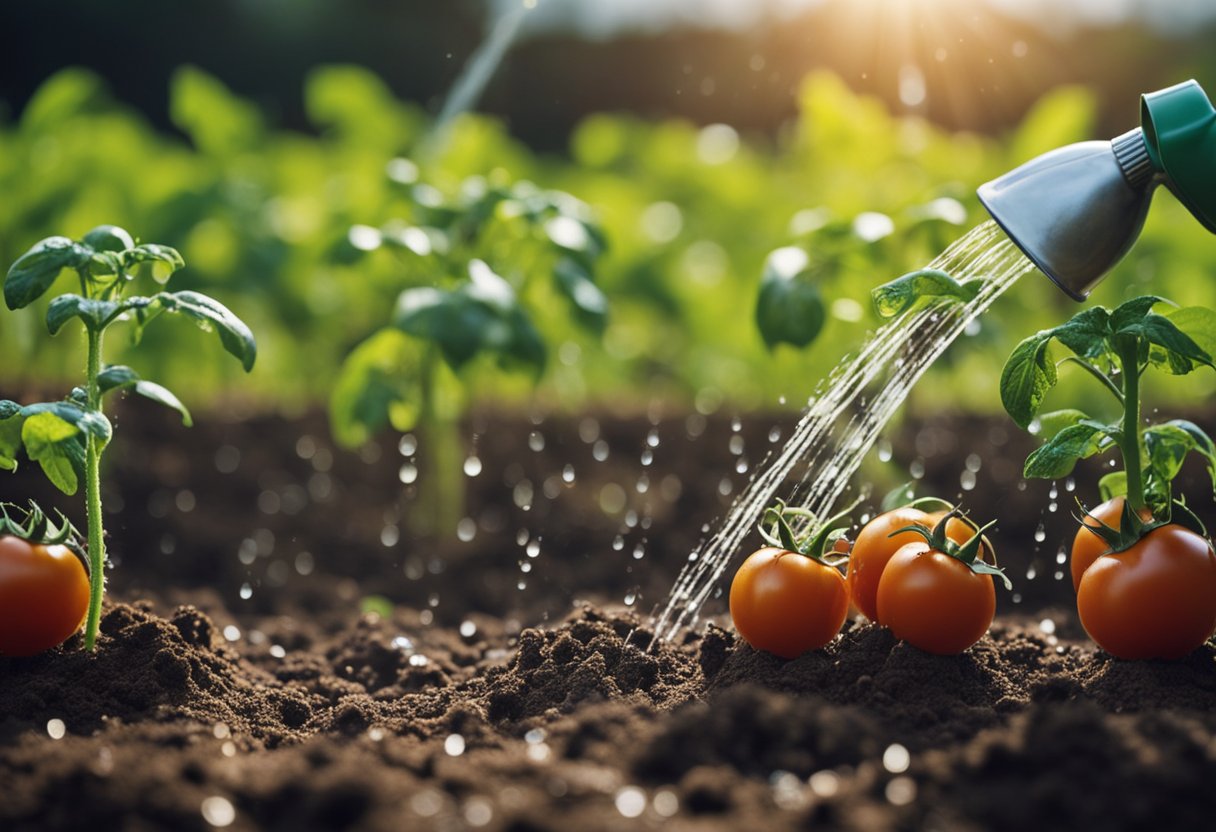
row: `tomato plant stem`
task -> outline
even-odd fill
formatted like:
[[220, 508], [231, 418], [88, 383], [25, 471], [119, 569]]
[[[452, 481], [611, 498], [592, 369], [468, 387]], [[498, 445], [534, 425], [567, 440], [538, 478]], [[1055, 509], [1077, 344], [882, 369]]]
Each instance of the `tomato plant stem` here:
[[410, 518], [415, 532], [444, 536], [453, 534], [464, 511], [462, 457], [459, 437], [450, 409], [450, 402], [443, 400], [445, 392], [438, 376], [443, 369], [438, 351], [430, 346], [422, 362], [420, 381], [422, 389], [419, 429], [422, 441], [419, 450], [420, 471], [418, 481], [418, 499]]
[[[89, 651], [94, 648], [98, 630], [105, 578], [104, 571], [105, 558], [100, 487], [100, 459], [102, 451], [99, 439], [90, 434], [86, 441], [86, 494], [88, 529], [88, 552], [90, 567], [90, 596], [85, 636], [85, 646]], [[101, 368], [102, 332], [88, 328], [87, 391], [89, 409], [101, 412], [101, 395], [98, 380]]]
[[1123, 401], [1124, 413], [1120, 444], [1127, 480], [1127, 500], [1133, 511], [1140, 512], [1146, 505], [1141, 464], [1139, 375], [1139, 341], [1133, 336], [1118, 336], [1117, 345], [1123, 380]]

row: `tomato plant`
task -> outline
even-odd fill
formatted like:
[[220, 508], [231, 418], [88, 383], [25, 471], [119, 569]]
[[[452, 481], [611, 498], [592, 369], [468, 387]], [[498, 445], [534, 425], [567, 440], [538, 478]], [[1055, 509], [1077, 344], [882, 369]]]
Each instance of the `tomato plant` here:
[[426, 463], [417, 478], [422, 496], [414, 523], [433, 523], [435, 531], [451, 533], [463, 513], [460, 471], [464, 459], [454, 427], [459, 414], [460, 382], [476, 359], [489, 355], [501, 366], [529, 370], [538, 378], [547, 362], [547, 345], [535, 321], [564, 307], [575, 324], [598, 336], [606, 324], [609, 302], [593, 278], [594, 266], [607, 245], [587, 206], [568, 194], [541, 189], [529, 182], [476, 177], [465, 180], [452, 198], [432, 185], [418, 181], [417, 166], [400, 158], [388, 170], [404, 193], [406, 217], [393, 219], [378, 227], [354, 227], [335, 255], [354, 262], [377, 250], [388, 250], [399, 256], [403, 281], [409, 285], [398, 296], [389, 324], [356, 347], [346, 360], [330, 399], [331, 424], [338, 440], [349, 447], [361, 444], [386, 423], [401, 432], [418, 429], [424, 441], [418, 454]]
[[[920, 539], [919, 535], [906, 529], [911, 526], [919, 526], [929, 530], [949, 514], [954, 507], [947, 502], [936, 498], [921, 498], [900, 506], [897, 500], [908, 492], [905, 486], [890, 493], [883, 503], [883, 512], [872, 519], [860, 530], [852, 547], [848, 564], [848, 579], [851, 599], [858, 611], [874, 622], [881, 623], [877, 606], [878, 587], [885, 567], [899, 549]], [[948, 538], [961, 545], [973, 538], [977, 530], [963, 515], [948, 516], [946, 532]], [[990, 544], [984, 539], [984, 554], [988, 552]]]
[[176, 249], [156, 244], [137, 245], [125, 229], [103, 224], [77, 240], [59, 236], [43, 239], [17, 260], [8, 271], [3, 286], [5, 302], [12, 311], [24, 308], [45, 295], [65, 268], [74, 272], [81, 293], [58, 294], [47, 307], [46, 323], [52, 337], [75, 317], [83, 324], [87, 347], [86, 382], [60, 401], [22, 405], [8, 400], [0, 401], [0, 469], [16, 470], [21, 447], [30, 460], [37, 461], [50, 481], [65, 494], [75, 494], [84, 479], [86, 494], [90, 595], [85, 640], [87, 649], [94, 647], [104, 589], [105, 548], [102, 521], [100, 466], [102, 454], [112, 437], [112, 427], [103, 410], [103, 396], [117, 390], [129, 390], [178, 411], [187, 426], [192, 422], [188, 411], [177, 396], [161, 385], [143, 379], [129, 366], [102, 364], [103, 336], [114, 323], [129, 322], [137, 340], [149, 322], [164, 313], [183, 315], [206, 331], [216, 332], [224, 349], [239, 359], [247, 372], [253, 368], [257, 349], [251, 330], [220, 302], [195, 291], [162, 291], [150, 296], [123, 297], [130, 284], [146, 269], [161, 286], [185, 263]]
[[[1216, 313], [1201, 307], [1174, 309], [1162, 315], [1152, 310], [1164, 301], [1153, 295], [1133, 299], [1112, 310], [1101, 307], [1088, 308], [1061, 325], [1028, 337], [1013, 351], [1001, 375], [1001, 397], [1007, 411], [1024, 428], [1037, 417], [1045, 442], [1026, 459], [1025, 476], [1055, 478], [1069, 474], [1078, 460], [1117, 449], [1124, 469], [1106, 474], [1098, 484], [1105, 502], [1078, 518], [1083, 524], [1073, 543], [1071, 569], [1081, 620], [1091, 638], [1110, 653], [1126, 658], [1177, 657], [1200, 645], [1216, 629], [1216, 574], [1205, 529], [1183, 502], [1174, 500], [1172, 483], [1191, 452], [1204, 458], [1216, 489], [1216, 446], [1200, 427], [1183, 419], [1154, 424], [1141, 420], [1141, 376], [1152, 366], [1174, 375], [1185, 375], [1202, 366], [1213, 367]], [[1108, 424], [1076, 409], [1038, 414], [1045, 397], [1057, 380], [1057, 364], [1050, 351], [1056, 341], [1073, 353], [1061, 360], [1083, 368], [1117, 403], [1121, 418]]]
[[58, 645], [80, 629], [87, 616], [90, 592], [87, 560], [79, 545], [76, 531], [61, 514], [59, 524], [54, 523], [32, 502], [28, 511], [10, 504], [0, 504], [0, 655], [20, 657], [32, 655]]
[[731, 584], [729, 603], [732, 620], [740, 635], [753, 647], [789, 659], [822, 647], [834, 638], [846, 619], [849, 601], [847, 585], [838, 565], [848, 556], [837, 548], [848, 522], [845, 512], [832, 518], [800, 537], [794, 533], [786, 517], [796, 516], [814, 520], [806, 511], [779, 504], [766, 512], [765, 519], [773, 528], [767, 529], [761, 523], [761, 533], [771, 545], [752, 553], [739, 568]]
[[1109, 546], [1109, 553], [1101, 555], [1082, 573], [1077, 592], [1078, 613], [1085, 630], [1101, 648], [1123, 659], [1178, 658], [1198, 648], [1216, 632], [1216, 555], [1209, 540], [1200, 532], [1177, 523], [1154, 521], [1143, 522], [1124, 502], [1118, 530], [1104, 523], [1095, 527], [1095, 532]]
[[896, 534], [909, 532], [922, 539], [902, 546], [887, 563], [878, 584], [877, 607], [879, 621], [896, 637], [930, 653], [952, 655], [963, 652], [987, 632], [995, 613], [994, 577], [1000, 577], [1007, 590], [1013, 587], [1002, 570], [979, 557], [984, 539], [983, 533], [996, 521], [976, 531], [968, 541], [960, 545], [947, 535], [948, 525], [961, 514], [955, 508], [944, 515], [931, 531], [920, 525], [912, 525], [899, 530]]

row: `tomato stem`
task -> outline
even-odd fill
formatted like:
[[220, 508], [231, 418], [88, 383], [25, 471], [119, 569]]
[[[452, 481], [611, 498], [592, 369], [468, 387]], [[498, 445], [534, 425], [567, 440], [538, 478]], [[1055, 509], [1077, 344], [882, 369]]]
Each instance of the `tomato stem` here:
[[[104, 569], [105, 557], [100, 486], [100, 459], [102, 451], [97, 437], [88, 434], [86, 440], [86, 494], [88, 529], [88, 541], [87, 550], [90, 566], [90, 599], [85, 634], [85, 649], [90, 650], [94, 649], [98, 630], [105, 579]], [[102, 331], [88, 328], [87, 388], [88, 404], [91, 410], [102, 412], [101, 395], [98, 380], [101, 368]]]
[[1136, 514], [1146, 506], [1141, 461], [1140, 433], [1139, 356], [1139, 342], [1135, 336], [1121, 335], [1115, 339], [1123, 378], [1123, 423], [1119, 446], [1123, 457], [1127, 483], [1127, 502]]

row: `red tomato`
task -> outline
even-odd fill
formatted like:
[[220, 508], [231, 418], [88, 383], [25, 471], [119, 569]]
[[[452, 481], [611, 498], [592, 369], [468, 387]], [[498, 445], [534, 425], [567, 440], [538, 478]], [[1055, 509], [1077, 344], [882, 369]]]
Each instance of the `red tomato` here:
[[949, 655], [961, 653], [977, 641], [987, 632], [995, 613], [995, 587], [991, 576], [977, 573], [959, 559], [935, 550], [925, 540], [901, 546], [886, 565], [878, 585], [877, 602], [879, 619], [896, 637], [930, 653]]
[[1123, 659], [1179, 658], [1201, 646], [1216, 630], [1216, 555], [1207, 539], [1179, 525], [1171, 524], [1152, 530], [1126, 552], [1100, 556], [1081, 576], [1077, 599], [1080, 621], [1091, 638], [1108, 653]]
[[[1117, 530], [1121, 527], [1121, 519], [1125, 497], [1117, 496], [1093, 509], [1084, 519], [1083, 527], [1079, 528], [1072, 545], [1070, 566], [1074, 590], [1078, 590], [1083, 574], [1099, 557], [1109, 551], [1110, 547], [1099, 535], [1085, 527], [1098, 527], [1098, 520]], [[1145, 520], [1151, 519], [1151, 512], [1144, 508], [1140, 513], [1141, 518]]]
[[0, 654], [7, 656], [30, 656], [56, 646], [78, 631], [84, 622], [89, 602], [89, 580], [83, 564], [67, 546], [33, 544], [17, 537], [0, 535]]
[[[884, 624], [877, 603], [878, 586], [886, 565], [898, 550], [909, 543], [925, 541], [917, 532], [905, 532], [890, 536], [901, 528], [918, 525], [931, 529], [946, 515], [946, 511], [928, 513], [914, 507], [901, 507], [879, 515], [868, 522], [858, 534], [853, 546], [848, 568], [848, 579], [852, 603], [871, 621]], [[947, 536], [956, 543], [962, 544], [974, 537], [974, 529], [958, 516], [948, 522]]]
[[833, 639], [845, 621], [848, 605], [848, 592], [845, 580], [838, 569], [798, 553], [775, 548], [763, 548], [750, 555], [737, 572], [731, 586], [729, 603], [732, 619], [740, 635], [752, 646], [790, 660], [807, 651], [821, 648]]

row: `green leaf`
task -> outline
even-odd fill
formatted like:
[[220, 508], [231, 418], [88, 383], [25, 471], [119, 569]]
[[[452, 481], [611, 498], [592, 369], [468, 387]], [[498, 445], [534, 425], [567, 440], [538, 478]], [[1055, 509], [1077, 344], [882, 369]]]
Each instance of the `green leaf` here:
[[329, 408], [331, 429], [338, 442], [347, 447], [359, 447], [388, 423], [401, 432], [414, 428], [421, 411], [421, 389], [418, 380], [421, 369], [423, 349], [421, 343], [399, 330], [390, 328], [378, 332], [358, 346], [343, 363], [330, 397]]
[[809, 268], [809, 259], [804, 251], [795, 247], [785, 247], [772, 252], [767, 258], [762, 274], [755, 315], [758, 328], [766, 346], [771, 349], [783, 342], [799, 348], [809, 345], [820, 333], [826, 320], [826, 310], [818, 287]]
[[1104, 502], [1108, 501], [1117, 496], [1126, 496], [1128, 489], [1126, 471], [1114, 471], [1103, 476], [1099, 481], [1098, 485], [1101, 498]]
[[546, 361], [546, 350], [543, 340], [527, 315], [518, 305], [514, 291], [509, 284], [480, 261], [474, 260], [469, 267], [470, 279], [454, 290], [442, 290], [431, 287], [423, 287], [407, 290], [399, 296], [392, 324], [404, 332], [435, 343], [450, 366], [457, 371], [482, 351], [494, 353], [501, 359], [525, 364], [540, 372]]
[[1140, 323], [1156, 304], [1163, 301], [1161, 297], [1148, 295], [1135, 298], [1125, 302], [1114, 309], [1110, 314], [1110, 327], [1113, 332], [1120, 332], [1131, 326]]
[[184, 267], [185, 261], [177, 250], [167, 246], [156, 244], [144, 244], [127, 250], [122, 253], [124, 265], [129, 267], [143, 263], [150, 263], [153, 277], [158, 283], [163, 285], [168, 282], [173, 273]]
[[22, 440], [29, 458], [39, 463], [48, 479], [62, 492], [69, 495], [75, 494], [84, 475], [85, 451], [78, 428], [49, 411], [44, 411], [28, 416], [22, 427]]
[[17, 455], [22, 446], [21, 435], [21, 428], [24, 420], [20, 415], [21, 406], [14, 402], [6, 400], [0, 400], [0, 470], [16, 471], [18, 467]]
[[1216, 311], [1203, 307], [1185, 307], [1168, 311], [1165, 315], [1174, 325], [1177, 329], [1187, 336], [1202, 350], [1211, 356], [1216, 356]]
[[[203, 331], [216, 331], [225, 350], [240, 360], [245, 371], [251, 371], [256, 360], [257, 348], [253, 334], [246, 324], [221, 303], [203, 294], [192, 291], [158, 293], [151, 301], [168, 313], [181, 314], [192, 319]], [[124, 308], [133, 308], [147, 307], [146, 299], [132, 298], [124, 304]], [[138, 307], [133, 302], [146, 301]], [[148, 313], [144, 312], [141, 318], [149, 317]]]
[[1087, 421], [1064, 428], [1051, 439], [1038, 448], [1027, 458], [1023, 475], [1030, 478], [1055, 479], [1069, 475], [1078, 460], [1090, 457], [1110, 447], [1112, 443], [1105, 427], [1092, 422]]
[[125, 230], [119, 227], [111, 225], [101, 225], [89, 231], [82, 237], [81, 242], [96, 252], [121, 252], [132, 248], [135, 244], [130, 234]]
[[1108, 340], [1112, 333], [1110, 313], [1104, 307], [1091, 307], [1082, 311], [1063, 324], [1048, 332], [1075, 354], [1087, 358], [1095, 358], [1111, 353], [1111, 348]]
[[872, 290], [871, 295], [875, 307], [880, 317], [891, 318], [903, 313], [923, 300], [966, 303], [974, 300], [983, 284], [983, 280], [971, 280], [960, 283], [943, 270], [925, 269], [904, 275]]
[[1053, 330], [1047, 330], [1025, 339], [1012, 352], [1003, 369], [1000, 381], [1000, 393], [1003, 405], [1009, 414], [1020, 427], [1026, 428], [1034, 417], [1047, 393], [1057, 382], [1057, 371], [1048, 351], [1048, 345], [1053, 334]]
[[1037, 435], [1045, 442], [1053, 438], [1066, 428], [1073, 426], [1089, 418], [1084, 412], [1074, 409], [1063, 409], [1042, 414], [1038, 417], [1040, 428]]
[[1192, 338], [1182, 331], [1168, 317], [1151, 313], [1144, 317], [1142, 321], [1124, 328], [1120, 333], [1134, 335], [1161, 349], [1150, 351], [1150, 358], [1154, 364], [1176, 375], [1187, 374], [1193, 370], [1195, 364], [1213, 367], [1212, 356], [1197, 344]]
[[49, 305], [46, 322], [50, 335], [56, 335], [67, 321], [78, 316], [90, 331], [99, 331], [120, 309], [119, 304], [111, 301], [85, 298], [75, 294], [67, 294], [56, 297]]
[[192, 426], [192, 418], [188, 410], [178, 397], [166, 388], [153, 382], [142, 380], [135, 371], [129, 367], [120, 365], [113, 365], [104, 369], [98, 376], [99, 389], [103, 395], [116, 389], [130, 389], [135, 393], [177, 411], [182, 416], [183, 424], [188, 427]]
[[561, 294], [569, 300], [576, 313], [576, 318], [584, 327], [598, 333], [603, 331], [607, 323], [608, 307], [607, 297], [595, 283], [585, 268], [571, 258], [563, 257], [557, 263], [554, 270], [555, 284]]
[[20, 408], [19, 415], [27, 419], [37, 415], [48, 414], [99, 440], [103, 445], [108, 443], [112, 436], [112, 427], [108, 419], [100, 412], [88, 410], [73, 402], [67, 401], [30, 404]]
[[1216, 498], [1216, 444], [1201, 427], [1187, 420], [1172, 420], [1161, 425], [1151, 426], [1142, 431], [1150, 473], [1167, 483], [1173, 480], [1180, 471], [1187, 454], [1193, 451], [1202, 456], [1213, 485], [1213, 493]]
[[91, 252], [77, 243], [65, 237], [56, 236], [45, 239], [36, 244], [10, 267], [4, 283], [5, 302], [12, 311], [25, 307], [45, 293], [53, 283], [62, 269], [79, 267], [88, 261]]
[[170, 83], [170, 116], [173, 122], [187, 134], [202, 152], [225, 158], [253, 145], [262, 132], [261, 117], [256, 107], [237, 97], [218, 79], [192, 66], [182, 66], [174, 74]]

